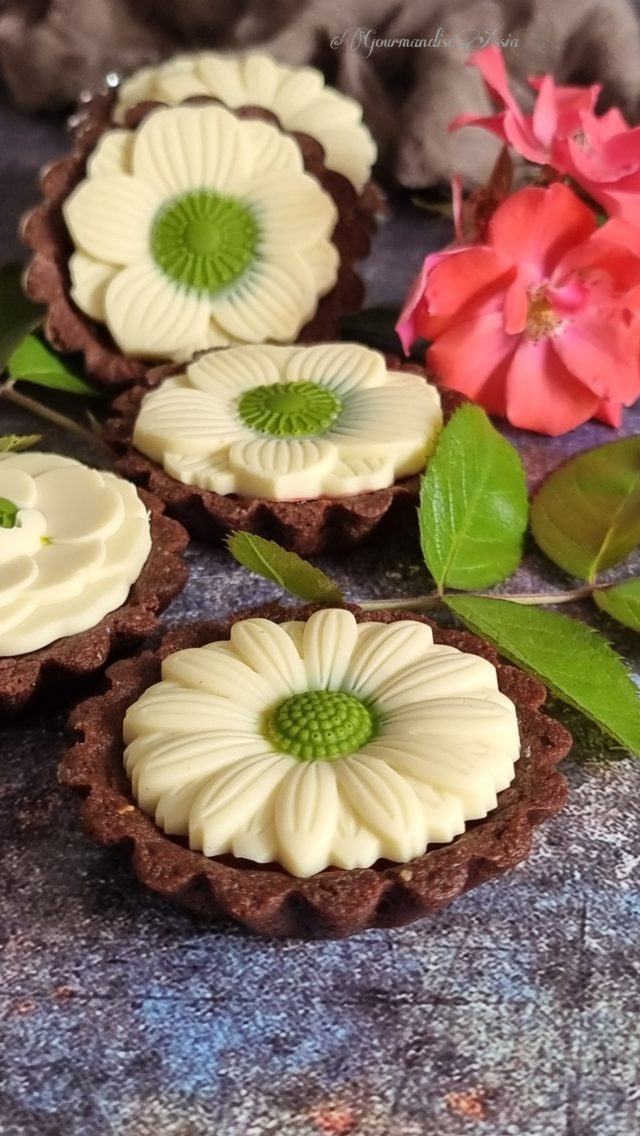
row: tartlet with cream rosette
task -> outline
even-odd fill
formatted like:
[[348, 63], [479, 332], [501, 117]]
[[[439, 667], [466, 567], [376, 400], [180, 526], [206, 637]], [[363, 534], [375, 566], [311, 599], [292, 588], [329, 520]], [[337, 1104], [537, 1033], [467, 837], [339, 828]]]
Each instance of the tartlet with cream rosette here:
[[44, 681], [87, 674], [100, 669], [112, 652], [137, 644], [157, 627], [156, 616], [184, 586], [186, 572], [179, 555], [186, 544], [186, 534], [181, 526], [163, 516], [162, 502], [109, 472], [92, 469], [72, 459], [49, 453], [0, 454], [0, 712], [12, 712], [22, 707]]
[[35, 253], [24, 277], [29, 297], [49, 305], [44, 331], [57, 349], [84, 351], [88, 371], [101, 382], [121, 385], [143, 379], [145, 361], [186, 360], [198, 351], [240, 343], [293, 342], [301, 338], [329, 338], [339, 316], [360, 306], [363, 289], [351, 266], [368, 251], [371, 230], [358, 216], [357, 195], [346, 179], [325, 169], [319, 144], [306, 138], [304, 146], [278, 129], [269, 113], [250, 109], [233, 112], [213, 102], [173, 107], [144, 106], [131, 113], [128, 128], [96, 127], [77, 140], [74, 153], [45, 172], [42, 182], [44, 202], [26, 217], [22, 235]]
[[134, 845], [134, 870], [147, 885], [210, 918], [233, 917], [255, 931], [274, 935], [341, 936], [369, 927], [405, 924], [451, 901], [464, 890], [506, 870], [529, 854], [533, 826], [562, 807], [567, 789], [553, 766], [567, 753], [571, 739], [563, 727], [538, 713], [545, 688], [514, 668], [499, 663], [491, 647], [467, 633], [444, 632], [421, 617], [343, 609], [271, 608], [238, 616], [228, 625], [205, 624], [169, 633], [159, 650], [112, 667], [110, 692], [79, 707], [71, 721], [79, 739], [60, 767], [63, 782], [89, 792], [82, 814], [87, 832], [100, 843]]
[[116, 466], [122, 473], [158, 494], [194, 534], [212, 540], [235, 528], [273, 537], [301, 554], [341, 550], [370, 535], [382, 521], [403, 523], [416, 500], [418, 479], [443, 423], [440, 396], [419, 368], [402, 365], [358, 344], [328, 343], [307, 347], [249, 346], [205, 354], [174, 374], [156, 374], [157, 386], [146, 394], [139, 388], [126, 392], [113, 405], [121, 417], [106, 424], [107, 439], [117, 448], [128, 447]]

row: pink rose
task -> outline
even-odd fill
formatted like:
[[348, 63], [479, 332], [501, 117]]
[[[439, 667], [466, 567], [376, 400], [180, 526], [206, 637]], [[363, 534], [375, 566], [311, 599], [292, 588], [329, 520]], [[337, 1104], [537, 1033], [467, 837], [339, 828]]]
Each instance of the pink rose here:
[[455, 248], [428, 257], [404, 305], [397, 328], [406, 351], [419, 336], [433, 340], [426, 359], [444, 386], [460, 391], [492, 413], [506, 417], [513, 425], [552, 435], [562, 434], [594, 416], [614, 426], [620, 423], [622, 406], [631, 405], [640, 395], [640, 242], [625, 248], [625, 229], [616, 221], [599, 229], [592, 211], [566, 186], [558, 182], [547, 188], [527, 188], [507, 198], [491, 216], [483, 244]]

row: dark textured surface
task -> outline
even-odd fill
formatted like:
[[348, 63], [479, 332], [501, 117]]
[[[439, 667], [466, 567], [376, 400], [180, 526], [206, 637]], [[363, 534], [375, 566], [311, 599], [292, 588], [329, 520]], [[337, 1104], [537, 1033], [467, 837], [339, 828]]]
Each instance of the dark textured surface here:
[[[575, 735], [574, 754], [562, 767], [571, 785], [567, 810], [539, 830], [531, 860], [509, 876], [476, 890], [442, 913], [402, 931], [370, 931], [341, 943], [268, 942], [248, 937], [239, 928], [203, 929], [135, 885], [121, 857], [88, 845], [77, 828], [78, 801], [57, 786], [55, 768], [63, 747], [63, 714], [38, 714], [3, 727], [0, 811], [0, 1132], [4, 1136], [456, 1136], [634, 1136], [640, 1129], [638, 1014], [640, 1007], [640, 821], [637, 807], [640, 769], [583, 720], [556, 707]], [[16, 256], [16, 216], [36, 196], [33, 180], [39, 162], [58, 150], [61, 128], [2, 113], [0, 259]], [[192, 546], [190, 585], [164, 617], [168, 625], [194, 614], [212, 616], [273, 597], [276, 589], [250, 577], [221, 553]], [[405, 211], [383, 230], [368, 270], [371, 302], [398, 303], [427, 245], [443, 244], [447, 231]], [[418, 594], [428, 586], [411, 533], [399, 533], [396, 546], [361, 552], [332, 567], [352, 598]], [[569, 452], [613, 439], [607, 427], [593, 425], [557, 441], [522, 435], [517, 439], [534, 480]], [[531, 556], [517, 578], [517, 588], [564, 587], [567, 579]], [[639, 670], [638, 639], [602, 619], [598, 622]], [[0, 407], [1, 429], [32, 429], [33, 421]], [[46, 442], [66, 452], [91, 457], [54, 430]], [[625, 417], [625, 433], [640, 430], [640, 407]]]

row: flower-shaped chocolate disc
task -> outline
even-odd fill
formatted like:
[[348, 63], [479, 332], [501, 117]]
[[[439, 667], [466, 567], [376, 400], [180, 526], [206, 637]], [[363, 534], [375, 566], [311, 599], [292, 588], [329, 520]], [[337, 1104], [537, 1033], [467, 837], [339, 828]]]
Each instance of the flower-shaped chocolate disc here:
[[158, 109], [146, 117], [137, 130], [110, 130], [104, 133], [87, 165], [87, 177], [66, 200], [63, 214], [76, 251], [70, 261], [73, 300], [86, 315], [105, 324], [121, 351], [129, 356], [183, 359], [200, 350], [239, 342], [292, 341], [316, 310], [319, 299], [331, 290], [338, 276], [339, 256], [331, 237], [338, 215], [333, 200], [313, 177], [304, 172], [301, 153], [294, 141], [266, 122], [238, 118], [223, 107], [211, 104]]
[[108, 613], [121, 606], [144, 565], [152, 547], [148, 514], [133, 485], [110, 473], [90, 469], [73, 460], [56, 455], [35, 452], [0, 455], [0, 657], [15, 656], [38, 650], [63, 636], [74, 635], [95, 626]]
[[359, 192], [368, 181], [376, 153], [375, 143], [362, 121], [362, 108], [356, 101], [326, 86], [322, 74], [314, 68], [285, 66], [262, 54], [251, 54], [241, 57], [208, 52], [172, 58], [158, 66], [141, 69], [118, 87], [114, 117], [117, 122], [124, 123], [128, 110], [136, 104], [148, 100], [174, 105], [194, 96], [212, 96], [229, 107], [258, 106], [274, 113], [285, 130], [305, 133], [317, 139], [324, 146], [326, 166], [345, 175]]
[[381, 489], [422, 469], [443, 422], [439, 394], [420, 375], [387, 371], [384, 356], [357, 344], [334, 343], [305, 347], [253, 346], [208, 353], [189, 365], [185, 373], [168, 379], [144, 398], [132, 437], [136, 448], [163, 466], [168, 475], [181, 482], [223, 495], [233, 494], [275, 501], [347, 496]]
[[484, 658], [435, 643], [429, 626], [413, 621], [359, 623], [345, 609], [323, 609], [306, 619], [279, 623], [253, 617], [233, 624], [229, 640], [179, 651], [163, 660], [161, 681], [150, 687], [128, 710], [124, 721], [125, 765], [137, 802], [167, 834], [188, 838], [191, 848], [212, 857], [228, 853], [262, 863], [277, 861], [293, 875], [307, 878], [331, 865], [345, 869], [364, 868], [383, 858], [402, 862], [423, 854], [428, 844], [448, 842], [464, 831], [466, 821], [483, 818], [497, 805], [497, 794], [511, 783], [521, 747], [514, 703], [498, 690], [496, 668]]

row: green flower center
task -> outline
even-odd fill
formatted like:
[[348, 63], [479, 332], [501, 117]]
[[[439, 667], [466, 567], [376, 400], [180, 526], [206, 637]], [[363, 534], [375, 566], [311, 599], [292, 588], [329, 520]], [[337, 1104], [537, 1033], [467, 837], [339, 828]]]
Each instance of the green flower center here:
[[187, 193], [173, 200], [156, 216], [151, 233], [151, 252], [155, 261], [165, 274], [178, 283], [201, 294], [214, 294], [227, 287], [240, 278], [255, 260], [259, 236], [258, 225], [249, 207], [232, 198], [211, 191], [202, 190]]
[[0, 528], [9, 529], [16, 526], [16, 520], [19, 507], [6, 498], [0, 497]]
[[376, 721], [371, 708], [359, 698], [343, 692], [316, 690], [297, 694], [286, 700], [272, 715], [267, 724], [267, 735], [276, 748], [305, 761], [322, 760], [332, 760], [347, 753], [356, 751], [370, 740], [375, 731]]
[[243, 422], [255, 431], [277, 437], [319, 435], [325, 433], [336, 419], [342, 408], [341, 401], [328, 389], [314, 382], [301, 380], [293, 382], [258, 386], [244, 393], [238, 401], [238, 410]]

